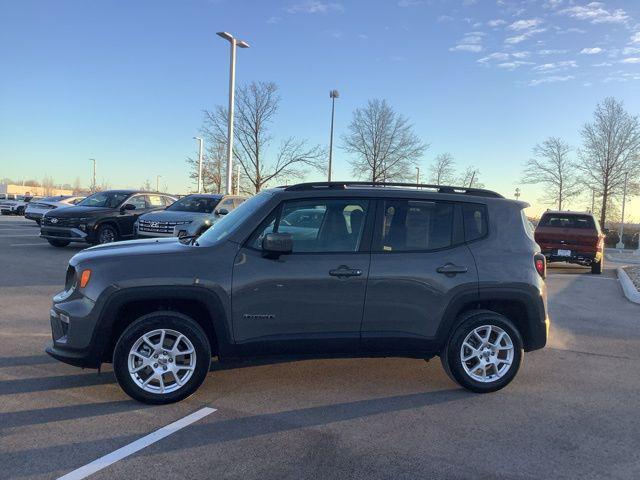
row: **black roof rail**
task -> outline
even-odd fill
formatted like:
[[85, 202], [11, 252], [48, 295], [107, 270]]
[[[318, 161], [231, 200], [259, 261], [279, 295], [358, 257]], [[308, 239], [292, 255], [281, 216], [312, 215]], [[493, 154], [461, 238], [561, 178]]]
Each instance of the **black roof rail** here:
[[350, 186], [371, 187], [402, 187], [428, 189], [433, 190], [438, 193], [462, 194], [485, 197], [496, 198], [505, 198], [497, 192], [485, 189], [444, 185], [426, 184], [411, 183], [391, 182], [379, 182], [351, 181], [341, 182], [335, 181], [333, 182], [315, 182], [301, 183], [283, 187], [287, 191], [300, 191], [318, 189], [345, 189]]

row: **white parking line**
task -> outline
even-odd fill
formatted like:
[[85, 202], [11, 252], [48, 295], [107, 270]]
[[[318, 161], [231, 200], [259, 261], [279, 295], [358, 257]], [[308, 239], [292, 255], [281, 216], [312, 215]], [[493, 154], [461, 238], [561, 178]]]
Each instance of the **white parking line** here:
[[79, 480], [95, 473], [124, 458], [129, 456], [162, 439], [195, 422], [216, 411], [217, 409], [205, 407], [150, 434], [98, 459], [63, 476], [56, 480]]

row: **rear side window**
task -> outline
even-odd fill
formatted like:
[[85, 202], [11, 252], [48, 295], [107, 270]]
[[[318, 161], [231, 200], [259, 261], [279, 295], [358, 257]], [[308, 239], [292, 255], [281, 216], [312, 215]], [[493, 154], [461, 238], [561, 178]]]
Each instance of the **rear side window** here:
[[380, 249], [387, 252], [408, 251], [430, 251], [450, 247], [453, 243], [452, 237], [453, 229], [454, 205], [449, 203], [412, 200], [395, 199], [383, 201], [382, 241]]
[[555, 214], [544, 214], [539, 222], [539, 226], [544, 227], [587, 229], [596, 229], [595, 223], [592, 216], [586, 215], [577, 215]]
[[484, 237], [487, 233], [487, 219], [486, 206], [478, 204], [463, 204], [463, 219], [465, 234], [465, 241], [472, 241]]

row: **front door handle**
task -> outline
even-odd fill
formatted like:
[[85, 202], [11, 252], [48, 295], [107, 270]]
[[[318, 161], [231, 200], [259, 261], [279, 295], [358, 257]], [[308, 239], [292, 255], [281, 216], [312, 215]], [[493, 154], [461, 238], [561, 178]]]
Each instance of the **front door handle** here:
[[467, 267], [462, 266], [458, 266], [451, 263], [449, 263], [437, 268], [436, 272], [448, 275], [453, 275], [461, 273], [467, 273], [468, 270]]
[[361, 276], [363, 272], [359, 269], [352, 269], [345, 265], [342, 265], [336, 269], [334, 269], [329, 271], [329, 275], [334, 276], [340, 278], [345, 278], [350, 277]]

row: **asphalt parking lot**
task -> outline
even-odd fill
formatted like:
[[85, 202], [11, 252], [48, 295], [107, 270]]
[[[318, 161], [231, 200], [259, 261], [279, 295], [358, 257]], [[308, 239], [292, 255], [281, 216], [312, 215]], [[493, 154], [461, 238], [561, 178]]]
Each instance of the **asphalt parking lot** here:
[[207, 406], [217, 410], [179, 431], [95, 473], [89, 478], [318, 478], [577, 479], [640, 479], [640, 306], [625, 300], [610, 262], [602, 276], [593, 276], [584, 268], [550, 266], [548, 280], [552, 324], [550, 344], [546, 349], [526, 355], [522, 370], [510, 386], [495, 394], [479, 395], [464, 391], [447, 378], [438, 360], [382, 359], [313, 360], [296, 362], [226, 365], [213, 363], [207, 381], [194, 396], [176, 405], [152, 407], [129, 400], [117, 385], [109, 365], [100, 374], [55, 362], [42, 351], [50, 336], [48, 317], [51, 296], [61, 289], [67, 260], [81, 247], [53, 248], [39, 238], [36, 224], [18, 217], [0, 217], [0, 478], [58, 478]]

